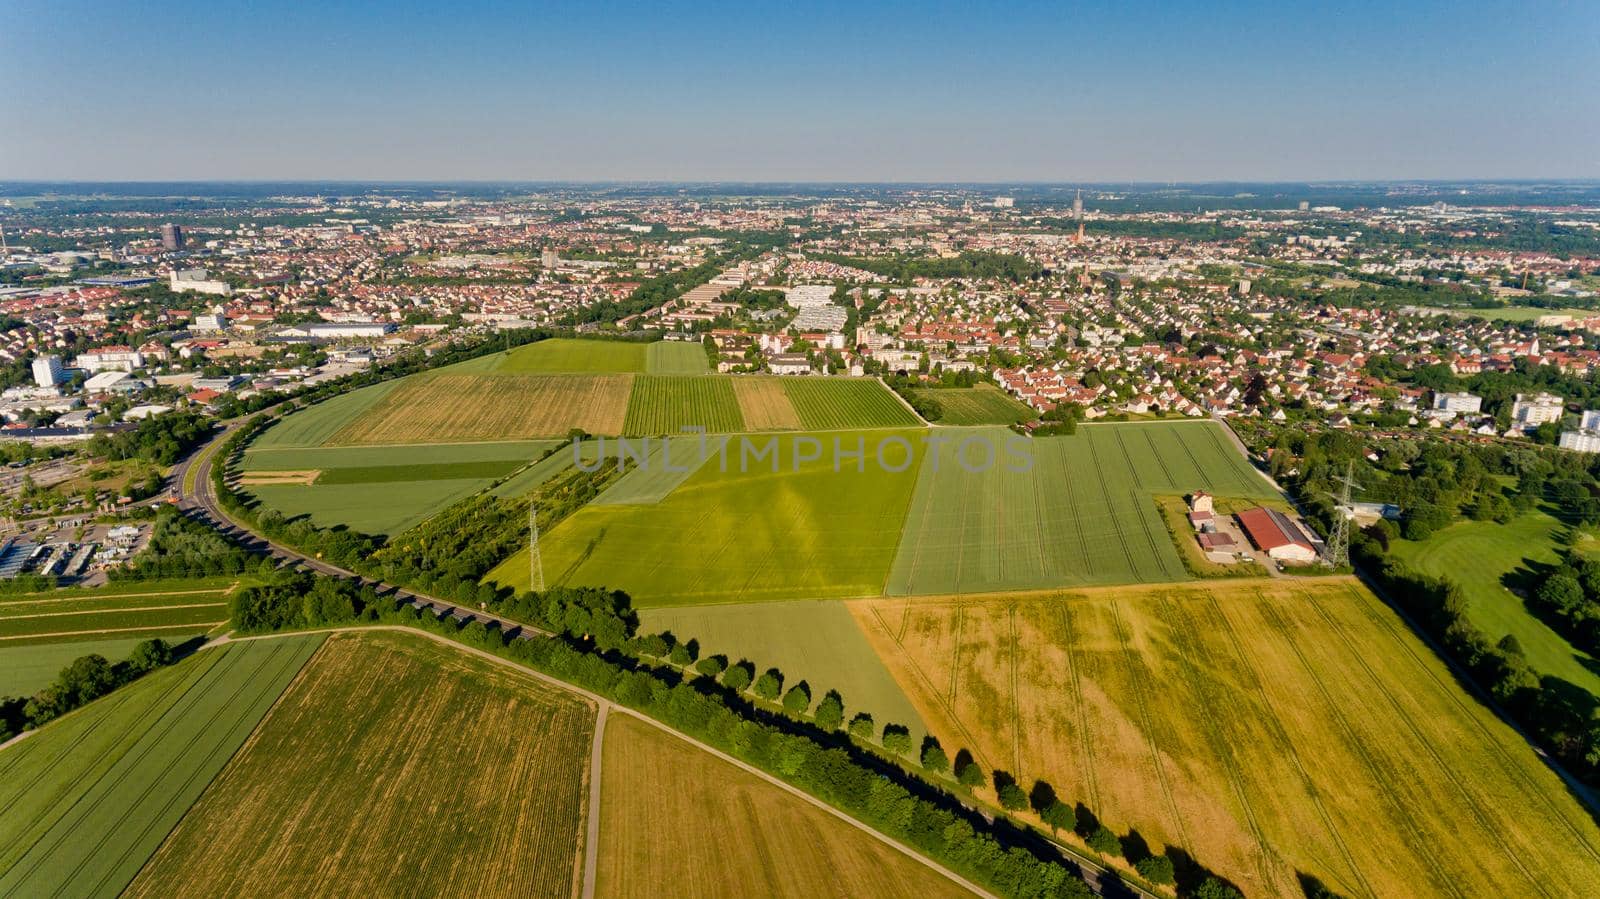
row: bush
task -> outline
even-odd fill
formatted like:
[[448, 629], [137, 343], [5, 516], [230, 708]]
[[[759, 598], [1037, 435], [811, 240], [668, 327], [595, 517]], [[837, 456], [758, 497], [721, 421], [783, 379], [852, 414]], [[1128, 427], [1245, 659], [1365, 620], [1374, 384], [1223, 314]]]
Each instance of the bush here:
[[1013, 782], [1008, 782], [1001, 786], [997, 793], [1001, 806], [1010, 811], [1020, 811], [1026, 808], [1029, 802], [1026, 795], [1019, 785]]
[[825, 730], [835, 730], [839, 728], [843, 721], [845, 711], [842, 697], [837, 691], [829, 690], [817, 706], [814, 717], [817, 725]]
[[782, 703], [784, 708], [789, 714], [798, 716], [804, 714], [809, 708], [811, 704], [811, 696], [809, 687], [806, 682], [802, 681], [792, 687], [784, 694]]
[[1174, 883], [1175, 877], [1174, 867], [1171, 859], [1164, 855], [1153, 855], [1145, 858], [1136, 863], [1135, 868], [1141, 877], [1153, 884], [1162, 885], [1168, 885]]
[[851, 736], [863, 741], [870, 741], [875, 731], [875, 723], [871, 713], [861, 712], [852, 717], [848, 726], [848, 731]]
[[1087, 838], [1088, 845], [1096, 852], [1104, 856], [1115, 856], [1121, 854], [1121, 842], [1114, 832], [1101, 823]]

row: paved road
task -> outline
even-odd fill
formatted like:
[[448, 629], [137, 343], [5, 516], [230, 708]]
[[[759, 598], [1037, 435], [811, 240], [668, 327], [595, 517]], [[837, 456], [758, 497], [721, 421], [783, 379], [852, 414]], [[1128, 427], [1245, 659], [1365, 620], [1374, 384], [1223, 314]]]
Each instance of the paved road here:
[[[518, 640], [551, 633], [532, 626], [365, 577], [263, 538], [229, 517], [216, 499], [210, 471], [223, 442], [248, 421], [248, 417], [228, 422], [214, 438], [173, 469], [171, 478], [179, 509], [209, 523], [247, 548], [268, 554], [282, 561], [332, 577], [350, 579], [437, 614], [448, 614], [464, 623], [476, 620], [495, 625]], [[909, 847], [877, 831], [832, 806], [740, 760], [631, 709], [613, 704], [610, 700], [501, 657], [421, 630], [415, 631], [487, 659], [514, 667], [550, 684], [588, 698], [601, 710], [592, 759], [590, 846], [597, 849], [600, 733], [607, 708], [629, 715], [676, 736], [768, 782], [855, 827], [946, 876], [977, 895], [993, 895]], [[1065, 866], [1083, 879], [1095, 894], [1112, 899], [1126, 898], [1157, 899], [1156, 895], [1125, 882], [1089, 858], [1065, 846], [1052, 842]], [[586, 853], [584, 899], [592, 899], [592, 874], [598, 858]], [[192, 491], [184, 485], [192, 466], [194, 471]], [[992, 816], [981, 808], [968, 808], [990, 820]]]

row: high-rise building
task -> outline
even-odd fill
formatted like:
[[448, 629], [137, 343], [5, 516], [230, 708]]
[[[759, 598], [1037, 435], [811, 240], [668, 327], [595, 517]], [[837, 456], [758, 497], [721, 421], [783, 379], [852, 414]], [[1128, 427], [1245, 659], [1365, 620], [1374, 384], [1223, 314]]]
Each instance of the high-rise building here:
[[1084, 209], [1080, 188], [1077, 192], [1073, 204], [1073, 216], [1081, 221]]
[[166, 251], [174, 252], [184, 249], [185, 239], [182, 227], [172, 223], [168, 223], [161, 226], [161, 238], [163, 247]]
[[36, 357], [32, 364], [33, 375], [38, 386], [45, 388], [55, 387], [65, 380], [65, 372], [61, 359], [54, 355], [43, 355]]
[[1304, 212], [1309, 211], [1310, 207], [1309, 201], [1301, 200], [1297, 206], [1298, 211]]
[[541, 264], [543, 268], [549, 269], [553, 269], [559, 265], [560, 259], [557, 251], [552, 248], [544, 248], [541, 254]]

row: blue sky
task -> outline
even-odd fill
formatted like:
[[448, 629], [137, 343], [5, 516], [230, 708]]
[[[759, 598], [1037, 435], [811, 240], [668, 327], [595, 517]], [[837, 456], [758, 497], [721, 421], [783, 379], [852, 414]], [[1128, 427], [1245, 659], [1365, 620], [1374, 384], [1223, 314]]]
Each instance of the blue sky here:
[[309, 2], [0, 0], [0, 179], [343, 179], [1024, 181], [1600, 177], [1600, 2], [1343, 3], [1311, 11], [1294, 2], [947, 3], [670, 3]]

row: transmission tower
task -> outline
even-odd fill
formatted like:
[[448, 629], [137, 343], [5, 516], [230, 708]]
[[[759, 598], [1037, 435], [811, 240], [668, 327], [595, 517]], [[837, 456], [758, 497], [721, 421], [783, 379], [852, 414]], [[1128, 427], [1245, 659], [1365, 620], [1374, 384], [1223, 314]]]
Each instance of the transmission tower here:
[[545, 588], [539, 542], [539, 533], [536, 518], [536, 506], [530, 500], [529, 511], [529, 517], [530, 541], [529, 545], [530, 561], [530, 589], [535, 592], [542, 593]]
[[1328, 546], [1328, 561], [1331, 566], [1337, 568], [1349, 565], [1348, 550], [1350, 516], [1352, 512], [1351, 503], [1351, 489], [1361, 486], [1353, 480], [1353, 462], [1349, 462], [1344, 477], [1336, 479], [1340, 485], [1338, 494], [1328, 494], [1335, 500], [1336, 514]]

